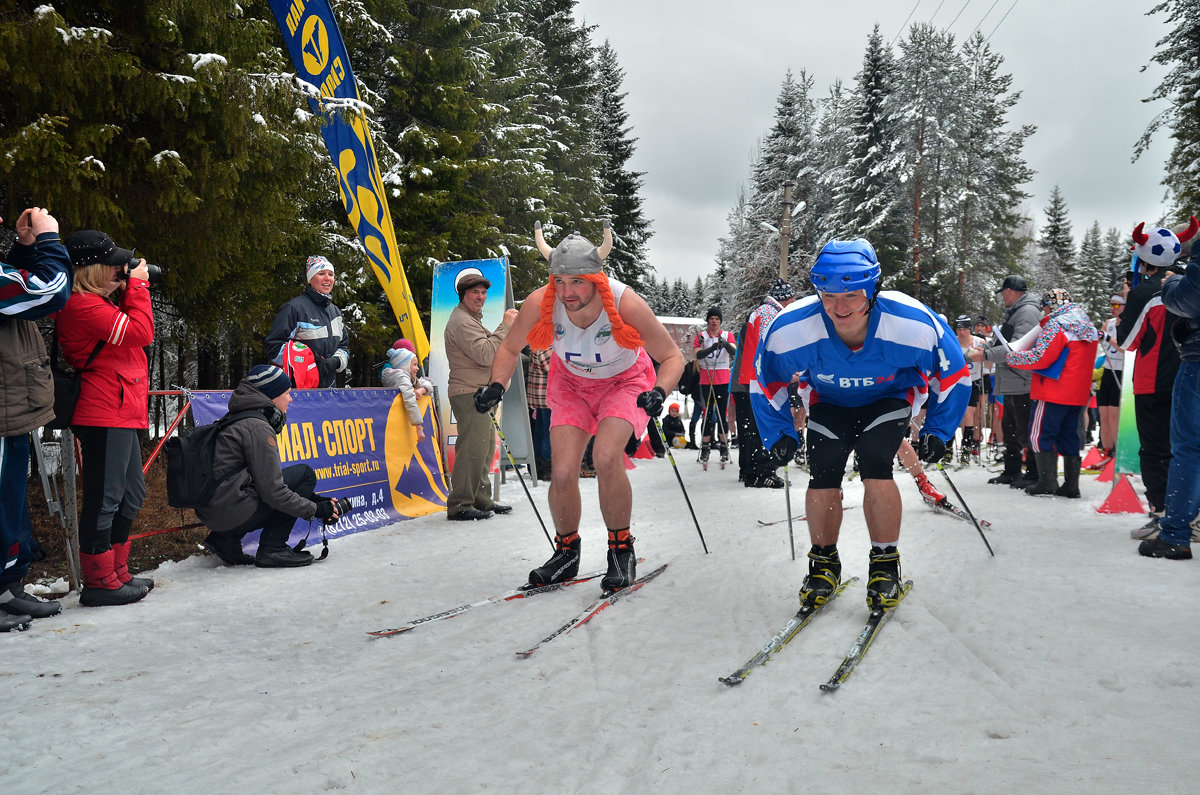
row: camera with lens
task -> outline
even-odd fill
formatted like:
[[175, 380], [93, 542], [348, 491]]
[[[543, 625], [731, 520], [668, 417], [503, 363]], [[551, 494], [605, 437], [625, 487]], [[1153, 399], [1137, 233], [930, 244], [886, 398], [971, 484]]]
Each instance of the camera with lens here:
[[[162, 282], [164, 272], [162, 267], [156, 264], [146, 263], [147, 275], [147, 280], [150, 284], [155, 285]], [[136, 257], [131, 257], [124, 270], [118, 276], [119, 280], [127, 281], [130, 272], [138, 266], [140, 258]]]
[[324, 520], [324, 523], [330, 525], [337, 523], [343, 517], [349, 514], [353, 509], [352, 503], [349, 499], [344, 498], [340, 499], [331, 499], [334, 508], [338, 518], [331, 518]]

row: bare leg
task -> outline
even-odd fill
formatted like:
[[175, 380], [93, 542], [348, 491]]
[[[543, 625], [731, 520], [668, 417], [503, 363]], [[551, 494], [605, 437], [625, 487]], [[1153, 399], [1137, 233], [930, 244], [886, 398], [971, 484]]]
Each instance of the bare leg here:
[[632, 427], [627, 421], [613, 417], [606, 417], [600, 421], [593, 446], [593, 462], [597, 474], [598, 494], [602, 516], [608, 529], [621, 529], [629, 527], [632, 507], [632, 491], [624, 465], [624, 446], [632, 431]]
[[872, 542], [889, 545], [896, 545], [899, 537], [902, 512], [902, 503], [898, 488], [893, 480], [875, 479], [863, 479], [865, 492], [863, 507], [868, 529]]
[[567, 537], [577, 532], [581, 513], [581, 505], [578, 481], [583, 454], [590, 437], [586, 432], [575, 426], [560, 425], [551, 428], [550, 433], [552, 452], [552, 474], [548, 497], [553, 522], [558, 536]]
[[838, 538], [843, 515], [842, 502], [842, 493], [840, 489], [815, 489], [809, 488], [806, 492], [806, 512], [811, 544], [815, 546], [823, 546], [836, 545]]

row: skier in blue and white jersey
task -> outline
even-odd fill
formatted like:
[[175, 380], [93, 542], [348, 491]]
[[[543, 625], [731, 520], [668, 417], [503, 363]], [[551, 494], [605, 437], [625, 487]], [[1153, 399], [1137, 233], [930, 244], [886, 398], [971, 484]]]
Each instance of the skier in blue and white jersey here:
[[751, 400], [764, 445], [781, 464], [789, 460], [799, 446], [786, 386], [797, 372], [807, 418], [810, 482], [805, 497], [811, 543], [809, 572], [798, 595], [804, 604], [824, 604], [840, 582], [841, 566], [836, 547], [842, 516], [840, 488], [848, 455], [856, 451], [865, 491], [863, 508], [872, 542], [867, 587], [870, 609], [891, 609], [901, 597], [898, 543], [902, 502], [892, 477], [893, 461], [911, 420], [928, 398], [925, 424], [918, 441], [920, 457], [928, 463], [940, 460], [961, 421], [970, 396], [970, 381], [960, 345], [949, 326], [924, 304], [902, 293], [879, 290], [880, 269], [874, 250], [867, 240], [831, 241], [821, 250], [810, 275], [818, 294], [793, 304], [775, 318], [759, 347]]

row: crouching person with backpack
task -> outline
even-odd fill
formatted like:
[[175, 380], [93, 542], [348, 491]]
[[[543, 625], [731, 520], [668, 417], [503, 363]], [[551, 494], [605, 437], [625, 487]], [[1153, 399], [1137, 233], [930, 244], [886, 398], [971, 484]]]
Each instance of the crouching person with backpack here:
[[[334, 523], [339, 515], [335, 501], [314, 493], [316, 478], [312, 468], [302, 463], [282, 469], [275, 436], [286, 424], [286, 412], [291, 400], [289, 376], [274, 365], [256, 365], [237, 386], [213, 445], [212, 474], [217, 486], [210, 501], [195, 508], [198, 517], [211, 531], [204, 543], [229, 565], [255, 565], [262, 568], [308, 566], [314, 559], [310, 551], [291, 549], [286, 543], [296, 518]], [[257, 554], [253, 559], [244, 552], [241, 542], [246, 533], [262, 528]]]

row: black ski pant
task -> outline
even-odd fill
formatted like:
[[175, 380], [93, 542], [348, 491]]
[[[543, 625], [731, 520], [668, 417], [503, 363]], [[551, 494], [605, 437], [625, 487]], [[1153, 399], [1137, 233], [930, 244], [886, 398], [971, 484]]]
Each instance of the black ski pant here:
[[761, 437], [751, 407], [750, 393], [742, 391], [732, 392], [735, 408], [735, 418], [738, 430], [739, 444], [739, 476], [743, 482], [752, 484], [755, 480], [773, 471], [767, 460], [766, 452], [763, 448]]
[[[227, 532], [238, 540], [255, 529], [262, 528], [258, 544], [259, 550], [277, 550], [286, 546], [297, 517], [274, 508], [262, 501], [254, 512], [244, 523]], [[290, 490], [310, 500], [314, 498], [316, 483], [316, 477], [312, 468], [305, 464], [296, 464], [283, 469], [282, 474], [285, 486]]]
[[1031, 410], [1030, 394], [1003, 394], [1002, 428], [1004, 436], [1004, 471], [1013, 474], [1020, 473], [1025, 450], [1029, 448], [1029, 421]]
[[1141, 476], [1145, 489], [1145, 493], [1152, 511], [1162, 511], [1165, 504], [1166, 487], [1169, 467], [1172, 456], [1171, 451], [1170, 421], [1172, 397], [1170, 392], [1156, 393], [1135, 396], [1135, 414], [1140, 447], [1139, 452]]

